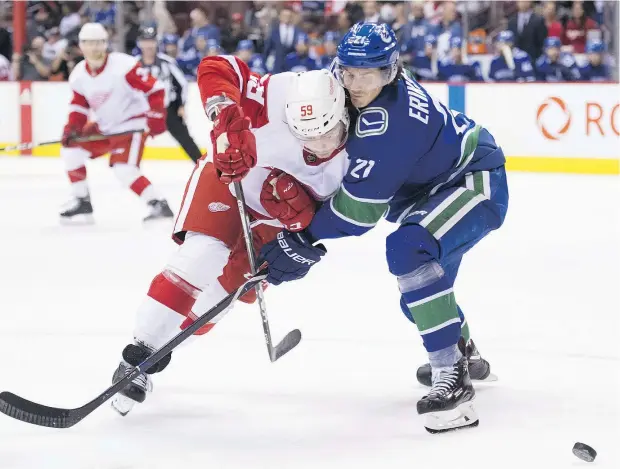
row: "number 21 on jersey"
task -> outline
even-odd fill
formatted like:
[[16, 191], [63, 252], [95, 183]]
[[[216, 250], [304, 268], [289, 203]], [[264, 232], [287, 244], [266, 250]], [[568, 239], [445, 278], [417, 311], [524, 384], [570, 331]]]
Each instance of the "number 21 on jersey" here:
[[[368, 177], [371, 171], [375, 164], [375, 160], [356, 159], [356, 166], [350, 171], [350, 175], [358, 179], [364, 179]], [[358, 173], [363, 170], [362, 174]]]

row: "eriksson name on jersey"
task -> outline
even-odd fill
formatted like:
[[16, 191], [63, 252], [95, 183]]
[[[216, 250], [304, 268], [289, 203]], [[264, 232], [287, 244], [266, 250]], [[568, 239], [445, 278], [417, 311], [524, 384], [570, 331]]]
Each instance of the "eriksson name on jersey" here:
[[429, 115], [428, 104], [428, 99], [419, 85], [412, 80], [406, 73], [402, 75], [406, 82], [407, 91], [409, 98], [409, 116], [414, 118], [425, 124], [428, 124]]

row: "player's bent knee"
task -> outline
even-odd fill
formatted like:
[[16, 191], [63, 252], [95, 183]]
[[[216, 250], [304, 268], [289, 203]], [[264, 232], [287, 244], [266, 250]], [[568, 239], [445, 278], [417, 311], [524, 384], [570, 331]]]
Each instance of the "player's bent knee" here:
[[[437, 262], [439, 258], [440, 252], [439, 244], [426, 228], [416, 224], [402, 225], [394, 232], [387, 237], [386, 242], [386, 257], [389, 269], [392, 274], [398, 277], [407, 276], [424, 266], [433, 262]], [[423, 268], [422, 273], [427, 272]]]
[[211, 236], [193, 232], [188, 232], [183, 243], [177, 250], [169, 260], [165, 269], [175, 273], [189, 283], [202, 290], [222, 273], [229, 257], [230, 251], [226, 245], [221, 241]]

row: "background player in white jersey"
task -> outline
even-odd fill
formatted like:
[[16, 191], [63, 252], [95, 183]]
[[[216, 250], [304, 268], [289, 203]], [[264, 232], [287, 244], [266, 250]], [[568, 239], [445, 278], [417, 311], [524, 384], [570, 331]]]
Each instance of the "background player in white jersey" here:
[[[100, 23], [86, 23], [79, 33], [79, 45], [86, 59], [75, 67], [68, 80], [73, 93], [68, 120], [63, 132], [61, 154], [70, 182], [74, 198], [67, 205], [60, 214], [62, 221], [90, 219], [93, 211], [87, 183], [86, 160], [110, 153], [110, 166], [121, 183], [143, 199], [149, 208], [149, 212], [145, 219], [171, 218], [173, 214], [167, 203], [139, 169], [146, 138], [150, 135], [157, 135], [166, 131], [165, 89], [159, 81], [147, 74], [142, 74], [135, 58], [123, 53], [107, 52], [108, 34]], [[121, 136], [99, 139], [95, 141], [78, 143], [74, 140], [79, 137], [108, 135], [126, 133]], [[89, 116], [95, 119], [91, 122], [87, 121]]]
[[[207, 114], [215, 124], [206, 156], [199, 161], [187, 185], [183, 202], [174, 230], [174, 239], [181, 245], [161, 272], [153, 279], [145, 299], [138, 311], [133, 343], [127, 345], [122, 353], [123, 360], [114, 374], [113, 381], [121, 380], [130, 366], [136, 366], [180, 331], [242, 284], [250, 270], [238, 211], [231, 187], [220, 181], [233, 182], [243, 179], [243, 187], [253, 226], [252, 233], [256, 250], [273, 239], [283, 226], [292, 231], [302, 230], [311, 222], [318, 200], [326, 200], [337, 190], [348, 167], [347, 155], [342, 149], [348, 126], [344, 91], [326, 69], [301, 74], [285, 73], [261, 78], [250, 72], [248, 65], [233, 56], [204, 58], [198, 69], [198, 83]], [[170, 361], [170, 356], [139, 376], [112, 400], [112, 406], [124, 416], [137, 402], [143, 402], [151, 386], [150, 374], [162, 371]], [[313, 120], [313, 139], [307, 139], [308, 131], [300, 122], [294, 135], [289, 131], [287, 120], [298, 122], [302, 106], [304, 115], [324, 115], [319, 129]], [[298, 97], [294, 116], [285, 107], [287, 89]], [[225, 312], [197, 331], [197, 336], [208, 332]], [[252, 303], [257, 294], [253, 290], [240, 299]], [[233, 148], [245, 148], [244, 152], [236, 152]], [[297, 136], [307, 140], [304, 144]]]

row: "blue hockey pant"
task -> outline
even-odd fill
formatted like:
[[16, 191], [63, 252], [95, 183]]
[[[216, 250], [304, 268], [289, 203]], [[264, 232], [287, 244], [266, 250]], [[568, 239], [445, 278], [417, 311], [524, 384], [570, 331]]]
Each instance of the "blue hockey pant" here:
[[401, 307], [406, 316], [416, 324], [428, 352], [433, 352], [456, 344], [462, 334], [467, 338], [469, 334], [462, 312], [456, 302], [453, 287], [463, 255], [491, 231], [500, 227], [504, 221], [508, 204], [508, 192], [505, 169], [501, 167], [494, 170], [469, 173], [462, 178], [457, 186], [438, 191], [414, 207], [411, 213], [403, 219], [399, 228], [386, 239], [386, 254], [390, 272], [397, 277], [401, 298]]

